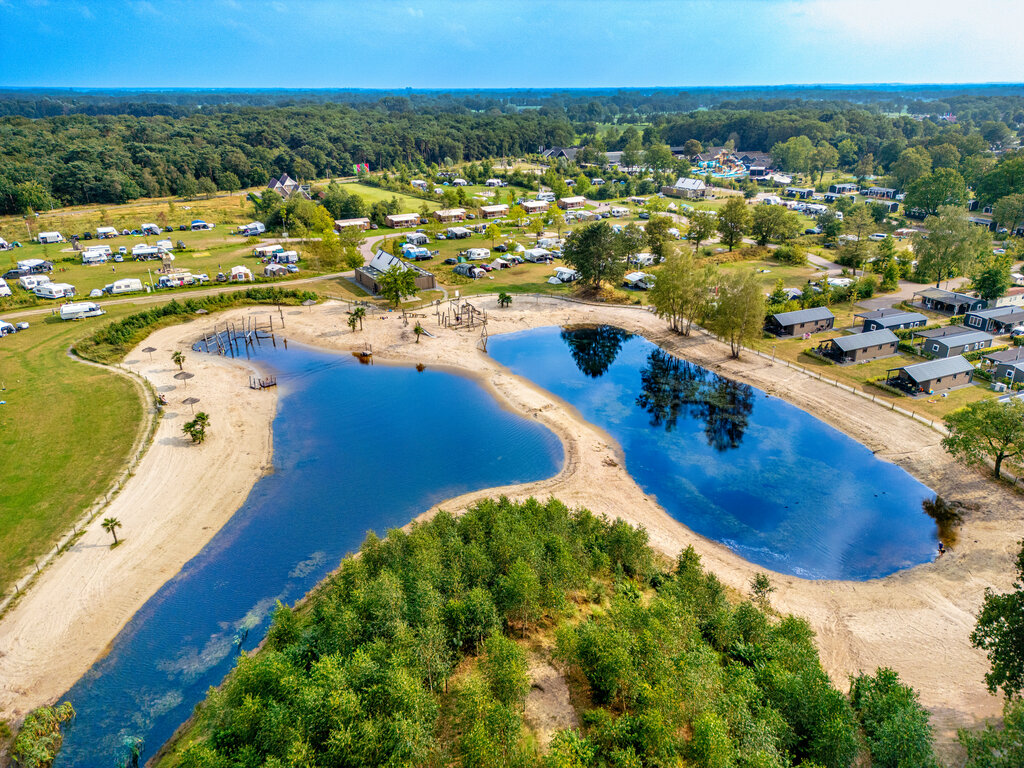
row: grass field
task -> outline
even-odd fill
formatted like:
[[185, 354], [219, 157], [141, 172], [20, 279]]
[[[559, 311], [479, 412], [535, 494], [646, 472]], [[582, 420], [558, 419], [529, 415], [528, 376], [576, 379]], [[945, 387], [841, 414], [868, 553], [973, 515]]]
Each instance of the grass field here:
[[[4, 468], [4, 479], [0, 485], [0, 594], [6, 594], [12, 584], [36, 558], [48, 550], [100, 495], [104, 493], [126, 462], [144, 415], [134, 384], [122, 376], [70, 359], [65, 353], [75, 340], [90, 333], [95, 326], [91, 321], [70, 324], [50, 319], [33, 323], [30, 329], [0, 339], [0, 399], [7, 402], [0, 406], [0, 463]], [[110, 316], [126, 315], [136, 309], [128, 305], [114, 308]]]

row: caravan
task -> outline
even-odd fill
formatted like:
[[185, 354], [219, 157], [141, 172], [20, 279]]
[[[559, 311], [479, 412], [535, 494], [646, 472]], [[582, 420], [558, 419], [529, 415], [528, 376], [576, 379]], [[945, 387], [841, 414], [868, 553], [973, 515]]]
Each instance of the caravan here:
[[112, 238], [116, 237], [120, 234], [117, 229], [111, 226], [102, 226], [97, 228], [96, 233], [97, 238], [100, 239]]
[[273, 254], [271, 261], [280, 264], [296, 264], [299, 260], [299, 254], [295, 251], [290, 251], [282, 250]]
[[256, 246], [253, 250], [253, 255], [257, 257], [264, 258], [272, 255], [278, 252], [284, 251], [284, 247], [279, 244], [262, 244]]
[[38, 238], [39, 243], [44, 244], [54, 244], [64, 242], [64, 237], [58, 232], [40, 232]]
[[4, 279], [0, 278], [0, 298], [4, 297], [8, 297], [12, 295], [12, 291]]
[[65, 283], [58, 283], [46, 282], [36, 286], [32, 292], [39, 298], [51, 299], [72, 298], [75, 294], [75, 286]]
[[19, 286], [26, 291], [33, 291], [39, 285], [50, 282], [50, 277], [46, 275], [23, 275], [18, 279]]
[[164, 250], [155, 246], [143, 244], [138, 244], [133, 247], [131, 252], [134, 259], [138, 261], [145, 260], [157, 260], [163, 258]]
[[82, 265], [94, 265], [106, 263], [108, 257], [105, 252], [97, 250], [88, 250], [82, 253]]
[[144, 288], [141, 279], [133, 278], [124, 278], [104, 287], [104, 291], [109, 294], [114, 295], [136, 292], [141, 292]]
[[239, 234], [246, 236], [256, 236], [266, 232], [266, 226], [261, 222], [251, 222], [244, 225], [240, 225], [238, 229]]
[[59, 315], [62, 320], [74, 320], [103, 315], [104, 311], [98, 304], [91, 302], [79, 302], [77, 303], [69, 303], [60, 307], [59, 311]]

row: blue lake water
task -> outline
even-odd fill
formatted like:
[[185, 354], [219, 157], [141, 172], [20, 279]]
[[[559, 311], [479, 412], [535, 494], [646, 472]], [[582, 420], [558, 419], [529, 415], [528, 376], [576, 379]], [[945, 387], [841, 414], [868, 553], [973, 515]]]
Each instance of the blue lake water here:
[[[92, 768], [115, 765], [125, 737], [142, 737], [144, 758], [150, 757], [189, 715], [211, 685], [217, 685], [234, 665], [236, 636], [248, 650], [262, 640], [276, 599], [292, 604], [332, 570], [344, 555], [357, 549], [368, 529], [383, 534], [388, 528], [402, 526], [435, 503], [464, 492], [550, 477], [560, 469], [564, 458], [561, 443], [548, 429], [501, 408], [478, 383], [451, 373], [381, 365], [361, 365], [356, 359], [292, 345], [289, 350], [262, 348], [259, 353], [280, 384], [279, 411], [274, 423], [274, 473], [258, 481], [245, 503], [213, 540], [147, 603], [117, 637], [110, 651], [66, 695], [78, 712], [56, 764], [62, 768]], [[211, 430], [219, 429], [214, 413]]]
[[669, 355], [645, 339], [608, 326], [592, 329], [544, 328], [490, 337], [488, 346], [491, 357], [573, 405], [588, 421], [606, 430], [621, 445], [627, 469], [645, 493], [652, 494], [669, 514], [699, 534], [722, 543], [749, 561], [785, 573], [813, 579], [870, 579], [934, 559], [938, 544], [936, 525], [922, 510], [921, 502], [935, 494], [898, 466], [875, 457], [865, 446], [785, 401]]

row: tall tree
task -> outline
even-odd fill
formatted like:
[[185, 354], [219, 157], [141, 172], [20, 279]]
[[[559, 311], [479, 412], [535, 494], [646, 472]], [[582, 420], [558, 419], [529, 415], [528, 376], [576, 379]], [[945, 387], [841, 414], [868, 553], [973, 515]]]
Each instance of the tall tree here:
[[965, 181], [959, 172], [948, 168], [940, 168], [918, 179], [910, 185], [906, 193], [905, 206], [912, 209], [916, 208], [930, 215], [936, 214], [941, 206], [961, 206], [966, 204], [968, 195]]
[[823, 141], [816, 146], [812, 152], [810, 161], [812, 174], [816, 173], [819, 180], [823, 177], [825, 171], [836, 168], [839, 162], [839, 153], [837, 149], [827, 142]]
[[905, 190], [913, 183], [931, 171], [932, 167], [932, 159], [929, 153], [922, 147], [912, 147], [904, 150], [890, 168], [890, 172], [897, 188]]
[[958, 275], [968, 274], [981, 256], [988, 250], [991, 242], [987, 231], [970, 223], [965, 210], [954, 206], [942, 206], [937, 215], [926, 218], [924, 225], [928, 232], [927, 237], [920, 234], [913, 237], [913, 249], [918, 261], [917, 270], [921, 275], [935, 280], [937, 287], [945, 279]]
[[752, 218], [751, 233], [761, 246], [765, 246], [770, 242], [784, 242], [796, 236], [800, 230], [800, 219], [796, 213], [780, 205], [762, 205], [754, 206]]
[[655, 284], [650, 293], [651, 302], [660, 317], [668, 319], [673, 329], [689, 335], [692, 323], [703, 324], [711, 305], [711, 291], [715, 278], [715, 268], [711, 265], [698, 265], [695, 255], [688, 251], [670, 254], [656, 274]]
[[669, 253], [671, 237], [668, 230], [672, 228], [672, 220], [666, 216], [652, 216], [643, 231], [644, 244], [655, 257], [657, 262], [663, 261]]
[[380, 295], [397, 307], [403, 298], [416, 293], [415, 274], [412, 269], [394, 264], [379, 277]]
[[721, 236], [721, 240], [728, 248], [730, 252], [739, 244], [750, 229], [751, 221], [751, 215], [750, 210], [743, 198], [738, 196], [732, 196], [718, 212], [717, 223], [717, 229]]
[[765, 320], [764, 296], [759, 282], [753, 272], [731, 272], [722, 276], [719, 282], [717, 300], [709, 315], [708, 328], [729, 343], [732, 357], [738, 358], [743, 346], [760, 337]]
[[973, 286], [981, 298], [990, 302], [1006, 294], [1012, 284], [1011, 273], [1013, 259], [1006, 256], [993, 255], [981, 262], [972, 277]]
[[607, 222], [603, 221], [586, 225], [573, 231], [567, 236], [563, 250], [563, 261], [578, 272], [581, 280], [597, 291], [605, 280], [617, 282], [625, 272], [626, 265], [617, 247], [615, 234]]
[[717, 230], [718, 226], [718, 219], [713, 212], [702, 210], [695, 210], [688, 218], [689, 224], [687, 231], [687, 238], [693, 243], [695, 252], [698, 251], [702, 242], [712, 237]]
[[1024, 193], [1017, 193], [1003, 197], [996, 201], [993, 207], [993, 220], [1001, 227], [1006, 228], [1012, 232], [1016, 227], [1024, 221]]
[[967, 463], [982, 466], [989, 460], [993, 461], [995, 478], [1000, 478], [1003, 461], [1024, 458], [1024, 403], [1018, 398], [1004, 404], [992, 398], [971, 403], [949, 414], [945, 419], [948, 435], [943, 440], [943, 446], [955, 457]]
[[1000, 594], [987, 589], [976, 627], [971, 636], [971, 641], [974, 646], [987, 652], [991, 670], [985, 677], [988, 688], [993, 693], [1001, 689], [1008, 699], [1020, 699], [1024, 692], [1024, 540], [1018, 543], [1021, 548], [1015, 563], [1016, 572], [1012, 591]]

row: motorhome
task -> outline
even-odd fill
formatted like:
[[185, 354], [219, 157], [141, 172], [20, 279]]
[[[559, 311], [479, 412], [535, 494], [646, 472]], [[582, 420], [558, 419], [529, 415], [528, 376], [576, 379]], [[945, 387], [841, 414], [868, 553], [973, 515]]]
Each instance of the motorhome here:
[[38, 241], [43, 244], [52, 244], [64, 242], [64, 237], [58, 232], [41, 232], [38, 237]]
[[623, 284], [627, 287], [642, 290], [646, 290], [653, 287], [654, 279], [652, 275], [637, 271], [626, 274], [623, 279]]
[[490, 251], [486, 248], [469, 248], [465, 254], [467, 259], [471, 261], [484, 260], [490, 258]]
[[190, 272], [177, 272], [177, 273], [161, 275], [158, 280], [157, 286], [161, 288], [168, 288], [181, 287], [194, 284], [194, 278]]
[[576, 280], [580, 277], [578, 271], [574, 269], [566, 267], [556, 267], [554, 276], [549, 278], [548, 282], [554, 284], [559, 284], [568, 283]]
[[173, 249], [173, 242], [169, 239], [157, 240], [156, 247], [169, 251]]
[[144, 291], [144, 287], [141, 279], [133, 278], [124, 278], [104, 287], [104, 291], [113, 295]]
[[0, 278], [0, 298], [4, 297], [8, 297], [12, 295], [12, 291], [4, 279]]
[[51, 299], [72, 298], [75, 294], [75, 286], [65, 283], [58, 283], [47, 282], [37, 285], [33, 290], [33, 292], [38, 298]]
[[17, 266], [23, 273], [34, 274], [44, 273], [53, 271], [53, 266], [51, 262], [40, 259], [26, 259], [17, 262]]
[[553, 258], [553, 254], [545, 249], [541, 248], [526, 249], [522, 255], [525, 260], [534, 263], [550, 262]]
[[111, 248], [107, 245], [95, 245], [89, 246], [85, 249], [84, 253], [101, 253], [109, 257], [112, 255]]
[[536, 200], [544, 202], [553, 203], [556, 198], [553, 192], [541, 192], [536, 195]]
[[30, 275], [22, 275], [18, 280], [19, 286], [26, 291], [32, 291], [39, 285], [50, 282], [50, 277], [46, 275]]
[[62, 320], [74, 320], [103, 315], [104, 311], [99, 305], [93, 302], [77, 302], [62, 305], [59, 310], [59, 315]]

